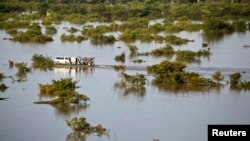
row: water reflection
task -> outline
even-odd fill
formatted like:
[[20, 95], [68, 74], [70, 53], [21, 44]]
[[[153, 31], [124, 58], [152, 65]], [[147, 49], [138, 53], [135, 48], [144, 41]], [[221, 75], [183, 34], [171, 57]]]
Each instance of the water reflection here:
[[197, 92], [207, 92], [207, 93], [211, 91], [216, 91], [214, 92], [220, 93], [221, 89], [221, 88], [225, 87], [223, 85], [219, 86], [212, 87], [206, 86], [208, 87], [204, 86], [193, 86], [177, 85], [163, 85], [153, 84], [153, 86], [157, 87], [160, 91], [167, 92], [175, 93], [176, 94], [180, 93]]
[[86, 75], [92, 75], [94, 70], [94, 68], [93, 67], [81, 66], [55, 66], [54, 69], [55, 74], [59, 76], [66, 76], [70, 75], [71, 77], [75, 77], [79, 74], [83, 74], [82, 73]]
[[56, 114], [59, 115], [70, 116], [72, 114], [77, 114], [84, 110], [86, 110], [89, 106], [90, 105], [85, 103], [82, 103], [78, 104], [71, 104], [55, 105], [52, 104], [50, 105], [56, 109]]
[[217, 42], [223, 39], [225, 35], [224, 33], [214, 32], [203, 32], [202, 35], [204, 41], [209, 43], [212, 42]]
[[17, 82], [20, 82], [27, 81], [27, 73], [31, 73], [31, 68], [27, 67], [27, 64], [25, 63], [15, 63], [15, 66], [17, 70], [16, 77], [18, 78]]
[[145, 87], [129, 87], [125, 85], [121, 82], [118, 82], [114, 83], [114, 90], [118, 91], [120, 94], [124, 96], [133, 95], [137, 97], [141, 97], [141, 98], [145, 96], [146, 91]]
[[66, 141], [86, 141], [86, 135], [80, 132], [73, 132], [69, 134], [68, 134], [66, 138]]
[[[136, 83], [133, 83], [133, 85], [130, 81], [132, 80], [127, 80], [129, 79], [124, 76], [127, 75], [124, 71], [123, 69], [122, 71], [118, 73], [118, 76], [122, 79], [120, 80], [116, 82], [115, 82], [113, 87], [115, 91], [117, 91], [122, 95], [124, 96], [133, 95], [137, 97], [141, 97], [140, 98], [144, 97], [146, 92], [146, 87], [145, 89], [144, 84], [142, 85], [136, 85]], [[140, 76], [140, 74], [135, 74], [138, 76], [128, 76], [130, 77], [134, 77], [134, 79], [132, 81], [140, 83], [140, 81], [146, 81], [146, 79], [145, 79], [143, 74], [142, 76], [143, 78], [139, 80]], [[129, 84], [130, 83], [132, 84]]]

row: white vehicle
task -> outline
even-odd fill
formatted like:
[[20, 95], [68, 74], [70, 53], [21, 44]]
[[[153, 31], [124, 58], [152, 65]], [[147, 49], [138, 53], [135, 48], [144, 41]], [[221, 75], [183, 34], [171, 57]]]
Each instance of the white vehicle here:
[[54, 63], [57, 64], [70, 64], [71, 60], [70, 62], [70, 57], [58, 56], [56, 57], [55, 58]]

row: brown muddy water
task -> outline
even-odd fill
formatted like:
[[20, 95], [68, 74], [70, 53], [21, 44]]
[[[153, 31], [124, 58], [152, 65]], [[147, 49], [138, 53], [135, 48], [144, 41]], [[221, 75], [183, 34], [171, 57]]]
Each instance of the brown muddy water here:
[[[49, 141], [62, 140], [73, 141], [77, 140], [82, 141], [131, 141], [135, 140], [140, 141], [150, 141], [154, 138], [158, 138], [162, 141], [198, 141], [207, 140], [207, 124], [250, 124], [250, 91], [238, 91], [232, 90], [226, 85], [219, 89], [214, 89], [198, 92], [176, 91], [165, 91], [151, 85], [150, 81], [153, 77], [146, 75], [149, 80], [145, 87], [146, 91], [142, 94], [137, 94], [133, 93], [125, 94], [119, 88], [115, 87], [115, 83], [120, 80], [119, 74], [112, 69], [96, 68], [80, 71], [73, 68], [56, 68], [46, 71], [34, 70], [27, 74], [27, 81], [23, 82], [14, 82], [9, 78], [2, 80], [9, 88], [4, 92], [0, 92], [0, 97], [7, 97], [7, 100], [0, 101], [0, 141], [25, 141], [29, 140], [38, 141]], [[4, 40], [0, 40], [0, 70], [7, 76], [15, 76], [16, 69], [10, 69], [8, 65], [8, 60], [19, 62], [27, 62], [30, 66], [32, 57], [34, 53], [46, 55], [54, 57], [58, 55], [73, 56], [92, 56], [96, 57], [95, 64], [102, 65], [108, 65], [121, 64], [114, 61], [114, 57], [124, 51], [126, 52], [126, 61], [125, 65], [143, 67], [161, 62], [161, 61], [167, 58], [141, 57], [139, 57], [147, 62], [135, 65], [129, 57], [129, 51], [125, 43], [119, 41], [112, 45], [95, 46], [88, 41], [84, 41], [80, 43], [64, 43], [60, 41], [61, 34], [66, 32], [62, 27], [74, 27], [81, 29], [83, 25], [74, 25], [66, 22], [56, 26], [59, 32], [53, 36], [54, 42], [43, 44], [25, 44]], [[200, 50], [202, 42], [207, 42], [211, 48], [212, 54], [209, 58], [202, 58], [200, 63], [189, 64], [188, 69], [196, 71], [209, 77], [215, 71], [220, 70], [226, 74], [239, 71], [244, 72], [245, 78], [249, 80], [250, 58], [250, 48], [244, 48], [243, 45], [250, 44], [250, 31], [242, 33], [235, 33], [221, 37], [205, 35], [201, 32], [182, 32], [175, 35], [194, 40], [194, 41], [182, 46], [173, 46], [176, 50], [181, 49]], [[57, 108], [47, 105], [37, 105], [32, 102], [39, 100], [39, 94], [38, 83], [49, 83], [53, 79], [65, 78], [66, 77], [71, 77], [79, 82], [77, 91], [85, 94], [90, 97], [89, 107], [84, 107], [80, 105], [76, 106]], [[99, 137], [95, 135], [81, 136], [75, 136], [71, 134], [71, 130], [66, 124], [65, 120], [75, 116], [83, 116], [87, 118], [87, 121], [93, 125], [102, 124], [105, 128], [109, 129], [109, 136], [105, 136]], [[149, 51], [159, 47], [164, 46], [164, 44], [134, 42], [134, 44], [139, 48], [139, 52]], [[147, 73], [142, 69], [129, 69], [127, 73]], [[4, 31], [0, 31], [0, 38], [9, 37]]]

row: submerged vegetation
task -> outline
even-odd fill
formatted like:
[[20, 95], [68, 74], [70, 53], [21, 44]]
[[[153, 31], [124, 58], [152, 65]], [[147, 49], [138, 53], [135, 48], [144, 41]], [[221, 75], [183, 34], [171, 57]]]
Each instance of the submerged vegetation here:
[[34, 54], [32, 58], [32, 66], [35, 68], [44, 69], [51, 68], [53, 66], [54, 62], [50, 57], [41, 55], [42, 54], [38, 55], [40, 54]]
[[241, 76], [243, 76], [239, 73], [234, 73], [229, 76], [230, 86], [232, 89], [245, 90], [250, 90], [250, 81], [241, 80]]
[[116, 61], [124, 63], [126, 58], [125, 57], [125, 52], [124, 52], [119, 55], [115, 56], [115, 58], [114, 58]]
[[[3, 83], [1, 83], [1, 81], [5, 78], [4, 74], [0, 72], [0, 88], [0, 92], [4, 92], [8, 87]], [[1, 99], [1, 96], [0, 99], [1, 100], [4, 100], [4, 98]]]
[[41, 28], [37, 23], [36, 25], [35, 23], [28, 27], [28, 28], [26, 32], [21, 32], [23, 31], [17, 32], [18, 33], [12, 35], [13, 37], [13, 39], [11, 40], [22, 42], [29, 42], [40, 43], [44, 43], [49, 41], [53, 41], [52, 37], [42, 34]]
[[86, 95], [82, 94], [80, 94], [74, 90], [77, 88], [76, 83], [77, 85], [77, 81], [73, 81], [73, 79], [71, 78], [62, 78], [59, 80], [52, 80], [52, 83], [50, 84], [39, 84], [40, 96], [45, 97], [50, 97], [55, 98], [49, 101], [39, 101], [34, 103], [38, 104], [42, 104], [61, 105], [67, 105], [71, 103], [79, 104], [82, 101], [87, 102], [89, 99]]
[[92, 43], [97, 45], [98, 44], [113, 44], [116, 40], [116, 39], [113, 35], [107, 36], [100, 34], [95, 34], [91, 37], [91, 41]]
[[27, 76], [28, 75], [26, 74], [31, 72], [31, 68], [27, 67], [27, 63], [22, 63], [24, 62], [20, 63], [15, 63], [15, 66], [18, 70], [16, 74], [17, 79], [18, 77], [18, 82], [26, 81]]
[[191, 72], [186, 72], [183, 70], [187, 67], [186, 66], [185, 64], [178, 62], [174, 62], [164, 61], [159, 64], [150, 66], [149, 65], [147, 69], [148, 73], [153, 74], [154, 76], [153, 84], [160, 88], [162, 88], [168, 90], [177, 90], [181, 89], [190, 90], [199, 90], [211, 88], [220, 86], [220, 84], [208, 78], [203, 77], [197, 73]]
[[154, 56], [170, 56], [174, 55], [175, 52], [174, 49], [169, 45], [164, 46], [166, 47], [162, 47], [158, 49], [154, 49], [151, 53], [148, 54], [152, 54]]
[[174, 35], [168, 35], [165, 37], [165, 41], [170, 44], [179, 45], [185, 44], [189, 42], [189, 40], [187, 39], [183, 39]]
[[145, 95], [146, 90], [144, 86], [145, 85], [147, 80], [145, 76], [146, 75], [136, 73], [135, 75], [130, 75], [124, 72], [122, 72], [121, 75], [122, 79], [120, 80], [122, 81], [116, 82], [114, 86], [120, 90], [122, 90], [124, 95], [127, 95], [131, 93], [137, 94], [141, 96]]
[[210, 48], [204, 48], [196, 52], [194, 51], [186, 50], [178, 51], [174, 51], [173, 47], [169, 45], [166, 45], [166, 46], [155, 49], [150, 52], [140, 53], [137, 54], [143, 56], [151, 55], [157, 57], [162, 57], [160, 56], [169, 57], [173, 57], [171, 56], [176, 55], [176, 61], [183, 62], [191, 63], [194, 62], [199, 62], [200, 57], [209, 57], [211, 54]]
[[216, 71], [212, 76], [212, 79], [218, 82], [224, 80], [224, 77], [220, 71]]
[[[13, 40], [23, 42], [34, 42], [43, 43], [54, 40], [48, 35], [52, 35], [56, 33], [56, 29], [52, 25], [57, 24], [63, 21], [67, 21], [74, 23], [82, 24], [88, 22], [113, 22], [109, 25], [102, 25], [95, 27], [97, 28], [86, 26], [81, 32], [83, 36], [71, 37], [70, 39], [62, 40], [63, 41], [76, 41], [82, 41], [82, 37], [90, 39], [93, 43], [98, 44], [114, 43], [117, 40], [111, 36], [106, 36], [105, 33], [119, 31], [123, 33], [118, 38], [127, 43], [133, 42], [137, 40], [144, 42], [148, 42], [152, 41], [161, 42], [165, 41], [170, 44], [181, 45], [191, 41], [187, 39], [182, 39], [173, 35], [161, 36], [157, 34], [161, 32], [172, 33], [183, 31], [195, 31], [204, 30], [208, 32], [230, 33], [236, 31], [245, 31], [247, 28], [247, 20], [249, 20], [250, 6], [248, 5], [248, 1], [234, 2], [229, 5], [229, 1], [217, 2], [205, 1], [207, 2], [179, 1], [176, 3], [173, 1], [134, 1], [97, 1], [93, 0], [89, 1], [62, 1], [48, 1], [44, 2], [40, 1], [21, 1], [12, 0], [8, 1], [0, 1], [0, 20], [1, 18], [0, 29], [6, 30], [13, 38]], [[164, 21], [157, 23], [149, 24], [149, 20], [162, 19]], [[72, 27], [67, 31], [73, 34], [79, 31], [78, 29]], [[46, 35], [41, 34], [40, 30], [43, 24], [46, 30]], [[42, 19], [41, 25], [36, 24], [32, 24], [34, 20], [37, 20]], [[27, 29], [27, 32], [20, 32], [19, 29]], [[114, 21], [122, 21], [122, 24], [118, 24]]]
[[4, 77], [5, 77], [3, 73], [0, 72], [0, 81], [2, 81]]
[[53, 26], [46, 26], [46, 34], [48, 35], [52, 35], [57, 33], [57, 29]]
[[82, 117], [74, 117], [70, 120], [66, 120], [68, 126], [71, 127], [74, 132], [82, 133], [86, 135], [89, 134], [95, 133], [99, 136], [101, 136], [105, 134], [107, 134], [107, 129], [103, 128], [101, 124], [99, 124], [96, 126], [91, 126], [86, 120], [86, 118]]
[[74, 42], [75, 41], [80, 42], [84, 40], [86, 40], [88, 39], [84, 36], [80, 35], [76, 35], [72, 34], [68, 35], [62, 34], [61, 37], [61, 41], [66, 42]]
[[0, 91], [3, 92], [8, 88], [5, 84], [1, 83], [0, 84]]

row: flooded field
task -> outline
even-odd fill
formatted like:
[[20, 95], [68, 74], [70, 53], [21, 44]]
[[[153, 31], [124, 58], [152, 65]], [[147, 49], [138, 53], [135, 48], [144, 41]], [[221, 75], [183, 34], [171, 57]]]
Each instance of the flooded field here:
[[[74, 42], [61, 42], [60, 37], [63, 33], [67, 33], [64, 27], [74, 27], [78, 29], [82, 29], [83, 25], [75, 25], [64, 21], [61, 25], [56, 25], [58, 32], [53, 37], [54, 41], [49, 43], [41, 44], [20, 43], [2, 39], [10, 36], [3, 31], [0, 31], [0, 71], [7, 76], [15, 76], [16, 68], [9, 68], [8, 61], [25, 62], [31, 65], [31, 59], [34, 54], [40, 54], [50, 56], [87, 56], [96, 58], [95, 63], [98, 65], [117, 65], [121, 64], [114, 60], [115, 56], [125, 51], [126, 55], [126, 62], [123, 64], [136, 68], [125, 71], [130, 74], [141, 73], [146, 75], [149, 80], [145, 86], [146, 90], [143, 94], [129, 93], [124, 93], [124, 91], [116, 87], [115, 83], [121, 79], [118, 73], [112, 69], [96, 67], [80, 70], [76, 68], [53, 68], [52, 70], [44, 71], [32, 69], [32, 72], [27, 74], [27, 81], [21, 82], [15, 82], [9, 77], [2, 81], [9, 87], [5, 92], [1, 92], [0, 95], [9, 99], [0, 101], [0, 140], [9, 141], [18, 140], [22, 141], [31, 140], [44, 141], [42, 140], [95, 141], [99, 140], [126, 141], [132, 140], [145, 141], [149, 141], [153, 139], [157, 139], [171, 141], [198, 141], [207, 140], [207, 124], [250, 124], [250, 91], [242, 91], [232, 90], [226, 85], [220, 88], [197, 92], [189, 91], [169, 91], [161, 90], [151, 84], [152, 76], [147, 74], [145, 70], [146, 66], [159, 63], [165, 59], [174, 60], [175, 56], [168, 58], [164, 57], [140, 56], [139, 58], [146, 62], [138, 64], [134, 63], [129, 55], [129, 50], [127, 46], [124, 42], [118, 41], [110, 45], [94, 45], [88, 40], [80, 43]], [[175, 50], [192, 50], [196, 51], [202, 48], [202, 43], [206, 42], [211, 49], [212, 55], [208, 58], [201, 58], [200, 62], [188, 64], [187, 70], [194, 71], [206, 76], [211, 76], [213, 72], [220, 71], [226, 75], [235, 72], [244, 72], [243, 76], [245, 80], [250, 80], [250, 48], [243, 48], [245, 44], [250, 44], [250, 31], [228, 34], [221, 36], [205, 35], [202, 31], [196, 32], [188, 32], [184, 31], [174, 35], [195, 41], [181, 46], [173, 46]], [[88, 107], [80, 106], [60, 107], [60, 108], [47, 105], [37, 105], [32, 103], [40, 99], [38, 84], [50, 83], [52, 79], [66, 78], [71, 77], [75, 80], [79, 81], [77, 91], [86, 94], [91, 99]], [[76, 116], [84, 116], [90, 124], [96, 125], [99, 123], [109, 130], [109, 136], [105, 136], [99, 137], [95, 135], [81, 136], [74, 136], [64, 121]], [[137, 41], [133, 44], [138, 47], [138, 52], [146, 52], [166, 45], [154, 42], [144, 43]], [[119, 32], [109, 33], [117, 37]], [[99, 23], [87, 23], [95, 26]], [[163, 22], [157, 20], [154, 22]]]

